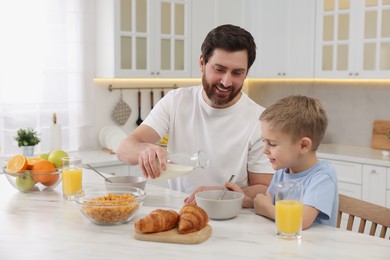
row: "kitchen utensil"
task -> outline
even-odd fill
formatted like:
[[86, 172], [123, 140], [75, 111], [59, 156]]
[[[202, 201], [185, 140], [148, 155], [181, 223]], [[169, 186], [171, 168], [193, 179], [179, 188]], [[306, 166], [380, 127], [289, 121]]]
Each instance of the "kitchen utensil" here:
[[154, 93], [152, 89], [151, 89], [150, 93], [150, 97], [151, 109], [152, 111], [154, 104]]
[[390, 121], [380, 120], [375, 120], [373, 124], [372, 137], [371, 147], [374, 149], [389, 150], [390, 150], [390, 140], [387, 135], [390, 130]]
[[120, 90], [120, 98], [118, 102], [115, 106], [112, 115], [113, 121], [120, 125], [124, 125], [127, 121], [130, 116], [132, 111], [131, 110], [130, 106], [125, 102], [124, 103], [123, 97], [122, 90]]
[[106, 182], [108, 182], [112, 183], [112, 181], [104, 176], [104, 175], [95, 169], [95, 168], [88, 164], [85, 165], [87, 166], [91, 169], [96, 173], [98, 174], [105, 179]]
[[202, 229], [198, 231], [186, 234], [179, 234], [177, 228], [172, 229], [168, 231], [163, 232], [151, 233], [139, 233], [134, 230], [134, 238], [138, 240], [169, 243], [186, 244], [196, 244], [201, 243], [207, 240], [211, 236], [212, 230], [211, 226], [208, 225]]
[[206, 211], [210, 219], [221, 220], [230, 219], [236, 217], [240, 212], [242, 208], [242, 204], [244, 199], [244, 195], [242, 193], [228, 190], [220, 201], [218, 198], [220, 195], [220, 190], [208, 190], [206, 191], [199, 192], [195, 194], [196, 204], [202, 208]]
[[142, 91], [138, 90], [138, 118], [136, 122], [136, 123], [138, 126], [142, 124], [143, 121], [141, 117], [141, 92]]
[[[228, 189], [227, 190], [226, 186], [220, 194], [218, 198], [218, 200], [221, 200]], [[236, 175], [231, 175], [231, 176], [228, 181], [229, 182], [231, 182], [235, 176]]]
[[163, 88], [161, 91], [161, 98], [163, 98], [165, 94]]

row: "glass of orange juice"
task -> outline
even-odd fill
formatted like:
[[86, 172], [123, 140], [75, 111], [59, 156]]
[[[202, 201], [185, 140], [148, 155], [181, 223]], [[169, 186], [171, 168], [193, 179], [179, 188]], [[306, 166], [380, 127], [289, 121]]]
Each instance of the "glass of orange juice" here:
[[296, 182], [280, 182], [276, 183], [275, 196], [275, 214], [276, 232], [277, 236], [282, 238], [289, 239], [300, 239], [302, 231], [302, 221], [303, 205], [302, 201], [303, 193], [303, 187], [302, 183]]
[[63, 163], [62, 172], [62, 185], [63, 195], [64, 199], [69, 200], [73, 200], [73, 197], [76, 193], [78, 191], [82, 188], [82, 159], [77, 157], [65, 157], [63, 158], [62, 159]]

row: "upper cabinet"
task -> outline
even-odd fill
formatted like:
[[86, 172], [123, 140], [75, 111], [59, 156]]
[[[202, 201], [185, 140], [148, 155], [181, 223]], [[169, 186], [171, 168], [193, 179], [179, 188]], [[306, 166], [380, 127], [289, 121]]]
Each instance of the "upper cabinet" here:
[[296, 0], [292, 1], [276, 0], [253, 0], [251, 9], [252, 15], [253, 30], [257, 45], [257, 57], [250, 74], [251, 77], [268, 78], [312, 78], [314, 75], [314, 58], [315, 36], [315, 1], [311, 0]]
[[316, 68], [315, 77], [321, 78], [390, 78], [390, 0], [319, 0], [317, 5]]
[[96, 37], [97, 41], [96, 56], [97, 61], [96, 72], [96, 77], [107, 77], [128, 78], [132, 77], [147, 78], [190, 77], [191, 73], [190, 24], [191, 19], [190, 0], [117, 0], [113, 1], [99, 0], [96, 4]]
[[201, 46], [205, 38], [209, 31], [218, 26], [224, 24], [233, 24], [242, 27], [251, 31], [248, 27], [249, 22], [248, 9], [249, 9], [248, 0], [193, 0], [191, 4], [192, 15], [191, 26], [191, 41], [192, 45], [191, 49], [192, 69], [192, 77], [201, 78], [201, 74], [199, 65], [199, 61], [201, 53]]

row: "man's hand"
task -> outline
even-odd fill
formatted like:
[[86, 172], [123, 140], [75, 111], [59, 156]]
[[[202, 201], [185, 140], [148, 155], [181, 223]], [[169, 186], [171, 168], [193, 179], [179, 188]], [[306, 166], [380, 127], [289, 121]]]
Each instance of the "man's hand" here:
[[149, 178], [154, 179], [159, 177], [160, 175], [160, 169], [165, 170], [166, 170], [166, 158], [168, 153], [167, 153], [166, 149], [154, 144], [148, 144], [147, 147], [138, 154], [138, 162], [143, 175], [145, 178]]

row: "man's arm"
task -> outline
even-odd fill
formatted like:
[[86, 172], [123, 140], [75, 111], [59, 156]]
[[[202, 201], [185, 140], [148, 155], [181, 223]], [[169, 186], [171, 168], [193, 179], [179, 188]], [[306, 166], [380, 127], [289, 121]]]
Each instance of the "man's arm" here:
[[159, 176], [160, 172], [159, 165], [159, 161], [161, 166], [161, 167], [165, 168], [166, 155], [167, 153], [165, 149], [155, 144], [160, 138], [156, 131], [150, 127], [146, 125], [140, 125], [122, 141], [118, 148], [118, 159], [128, 164], [134, 165], [139, 164], [144, 176], [146, 177], [155, 178]]

